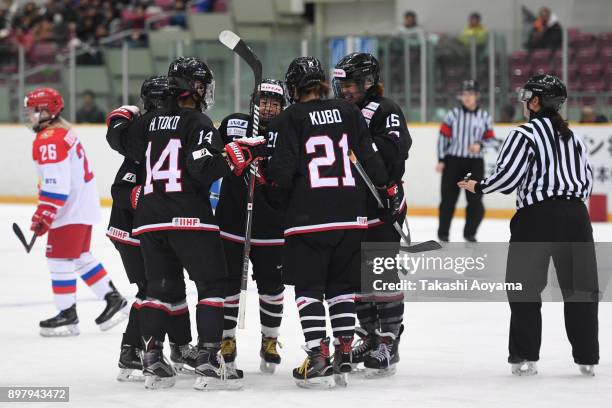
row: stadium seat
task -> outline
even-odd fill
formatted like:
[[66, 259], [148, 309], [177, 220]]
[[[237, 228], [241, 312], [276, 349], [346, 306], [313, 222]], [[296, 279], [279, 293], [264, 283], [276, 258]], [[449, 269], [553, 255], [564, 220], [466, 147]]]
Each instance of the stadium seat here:
[[598, 63], [593, 63], [589, 64], [585, 64], [580, 67], [580, 76], [583, 81], [588, 82], [592, 82], [593, 80], [597, 80], [601, 79], [601, 74], [603, 70], [602, 64]]
[[577, 50], [574, 60], [576, 63], [581, 64], [595, 63], [597, 58], [598, 53], [598, 49], [595, 45], [590, 47], [582, 48]]
[[602, 64], [607, 65], [612, 65], [612, 45], [604, 47], [603, 46], [600, 50], [600, 57], [599, 59]]
[[534, 50], [530, 57], [530, 61], [532, 65], [536, 65], [549, 64], [551, 59], [552, 51], [549, 49], [538, 49]]
[[554, 65], [552, 65], [548, 63], [540, 63], [542, 64], [533, 65], [531, 71], [532, 75], [538, 75], [547, 74], [558, 75], [559, 73]]
[[510, 67], [513, 67], [526, 64], [527, 63], [529, 58], [529, 53], [526, 51], [521, 51], [523, 50], [519, 51], [516, 51], [511, 54], [508, 58], [508, 60]]
[[33, 64], [50, 64], [56, 62], [56, 56], [58, 53], [58, 44], [51, 42], [41, 42], [33, 44], [32, 48], [29, 53], [29, 62]]

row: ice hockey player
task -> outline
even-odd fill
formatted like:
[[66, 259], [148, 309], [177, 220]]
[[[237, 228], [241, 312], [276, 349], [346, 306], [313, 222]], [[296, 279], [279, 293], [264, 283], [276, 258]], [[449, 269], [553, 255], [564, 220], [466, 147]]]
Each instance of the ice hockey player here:
[[[140, 248], [140, 240], [132, 236], [133, 215], [135, 207], [142, 190], [142, 178], [144, 171], [144, 163], [138, 163], [126, 157], [118, 171], [111, 189], [113, 205], [107, 234], [120, 254], [129, 281], [139, 288], [131, 308], [128, 323], [122, 339], [119, 363], [120, 372], [117, 378], [120, 381], [144, 381], [142, 374], [142, 348], [138, 317], [142, 302], [146, 300], [146, 280], [144, 263]], [[140, 96], [145, 113], [142, 117], [138, 116], [139, 112], [135, 106], [123, 106], [113, 111], [108, 115], [109, 123], [108, 134], [119, 132], [137, 132], [133, 137], [142, 137], [142, 132], [137, 122], [146, 120], [153, 115], [155, 110], [163, 108], [169, 95], [168, 80], [166, 76], [155, 76], [147, 79], [142, 83]], [[189, 312], [185, 298], [171, 305], [168, 334], [171, 350], [170, 359], [177, 371], [192, 374], [195, 367], [197, 351], [191, 344], [191, 332]], [[108, 139], [113, 139], [111, 134]]]
[[[348, 155], [351, 150], [368, 170], [376, 186], [386, 186], [388, 175], [380, 158], [374, 151], [365, 121], [358, 108], [343, 99], [326, 100], [322, 99], [330, 91], [320, 61], [313, 57], [300, 57], [293, 60], [286, 73], [286, 83], [291, 101], [295, 103], [280, 114], [270, 125], [269, 132], [278, 132], [267, 175], [270, 183], [284, 196], [276, 200], [286, 201], [283, 262], [284, 282], [295, 285], [295, 296], [305, 340], [307, 357], [301, 366], [292, 371], [298, 386], [324, 388], [346, 384], [347, 373], [351, 370], [351, 347], [354, 335], [355, 315], [354, 296], [360, 285], [360, 246], [367, 228], [366, 189], [364, 182], [353, 171]], [[333, 366], [330, 360], [329, 339], [326, 335], [326, 321], [323, 300], [327, 301], [334, 340]]]
[[60, 116], [64, 106], [62, 96], [53, 88], [39, 88], [27, 94], [24, 104], [29, 125], [36, 133], [32, 152], [40, 180], [38, 206], [32, 218], [31, 230], [40, 236], [48, 232], [46, 255], [51, 277], [55, 304], [60, 313], [56, 316], [40, 322], [40, 335], [45, 336], [71, 336], [79, 334], [76, 307], [76, 280], [78, 275], [89, 286], [98, 298], [106, 301], [106, 309], [94, 320], [101, 330], [108, 330], [127, 317], [123, 311], [128, 303], [116, 289], [102, 265], [90, 252], [92, 226], [101, 219], [100, 203], [94, 175], [91, 171], [84, 149], [71, 125]]
[[144, 143], [124, 134], [113, 136], [112, 144], [122, 146], [130, 159], [145, 163], [142, 191], [137, 202], [132, 235], [140, 240], [147, 281], [147, 296], [139, 311], [140, 326], [144, 349], [143, 364], [146, 388], [164, 388], [174, 386], [176, 373], [163, 354], [163, 343], [173, 303], [185, 298], [183, 267], [196, 285], [199, 300], [196, 310], [198, 337], [198, 347], [195, 389], [202, 390], [242, 388], [239, 379], [228, 377], [224, 361], [219, 353], [224, 321], [223, 307], [227, 274], [224, 255], [218, 227], [215, 223], [208, 198], [210, 184], [233, 171], [240, 174], [255, 158], [267, 156], [267, 149], [264, 138], [235, 141], [224, 147], [217, 131], [208, 117], [202, 112], [214, 103], [214, 82], [212, 72], [206, 64], [197, 58], [180, 58], [171, 63], [168, 73], [170, 96], [168, 108], [157, 110], [142, 125]]
[[[335, 67], [333, 86], [336, 97], [345, 99], [359, 107], [368, 125], [371, 136], [382, 158], [391, 179], [391, 188], [397, 188], [397, 192], [393, 195], [399, 203], [400, 210], [398, 215], [390, 218], [381, 217], [377, 208], [377, 203], [370, 197], [368, 204], [369, 227], [367, 233], [367, 242], [400, 242], [401, 237], [391, 224], [396, 220], [401, 226], [406, 215], [406, 202], [402, 182], [406, 162], [412, 142], [402, 110], [395, 102], [383, 96], [384, 89], [380, 81], [380, 68], [378, 60], [372, 55], [367, 53], [351, 53], [340, 60]], [[398, 348], [401, 334], [404, 309], [403, 296], [402, 292], [374, 294], [361, 293], [357, 297], [356, 309], [360, 325], [356, 332], [361, 338], [353, 349], [352, 360], [354, 366], [363, 362], [366, 369], [366, 377], [371, 377], [391, 375], [395, 372], [395, 366], [399, 360]]]
[[[260, 368], [263, 373], [273, 373], [281, 359], [277, 349], [279, 332], [283, 311], [282, 256], [283, 234], [282, 223], [282, 213], [268, 204], [264, 191], [269, 186], [261, 185], [255, 189], [250, 259], [253, 265], [253, 277], [257, 284], [259, 296], [261, 332], [262, 336], [260, 352], [261, 361]], [[237, 355], [236, 340], [236, 331], [242, 270], [244, 237], [246, 217], [247, 187], [244, 176], [239, 177], [232, 174], [224, 178], [216, 214], [221, 231], [229, 277], [224, 307], [225, 317], [222, 347], [221, 351], [227, 365], [235, 368], [235, 360]], [[260, 85], [259, 122], [258, 134], [266, 136], [268, 123], [281, 112], [285, 104], [285, 95], [283, 82], [273, 79], [264, 79]], [[242, 113], [234, 113], [225, 118], [220, 125], [219, 130], [224, 143], [252, 135], [252, 117]], [[267, 163], [264, 159], [259, 165], [265, 167]], [[251, 96], [251, 106], [256, 96]], [[273, 136], [269, 141], [270, 146], [274, 141]]]

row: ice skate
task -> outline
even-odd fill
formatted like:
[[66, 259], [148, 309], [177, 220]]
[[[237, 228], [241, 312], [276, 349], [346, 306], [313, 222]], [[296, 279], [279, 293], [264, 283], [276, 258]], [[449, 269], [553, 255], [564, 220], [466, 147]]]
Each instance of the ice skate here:
[[227, 390], [238, 390], [242, 388], [242, 376], [237, 376], [236, 373], [228, 372], [223, 356], [220, 352], [221, 347], [219, 343], [204, 343], [198, 345], [198, 352], [196, 373], [197, 377], [193, 388], [200, 391]]
[[589, 365], [579, 364], [579, 369], [581, 374], [588, 377], [592, 377], [596, 375], [595, 374], [594, 365]]
[[293, 370], [293, 376], [298, 386], [302, 388], [317, 389], [327, 389], [335, 386], [333, 375], [333, 368], [330, 360], [329, 343], [329, 338], [322, 340], [319, 346], [312, 349], [304, 348], [307, 354], [306, 358], [301, 366]]
[[197, 356], [197, 348], [189, 343], [184, 345], [178, 345], [174, 343], [170, 343], [171, 354], [170, 355], [170, 359], [177, 373], [178, 374], [191, 375], [195, 375], [196, 362]]
[[147, 340], [142, 339], [146, 347], [143, 356], [143, 371], [145, 379], [145, 388], [150, 389], [154, 389], [169, 388], [174, 386], [176, 381], [176, 373], [172, 365], [167, 360], [163, 354], [163, 343], [153, 339], [152, 337]]
[[371, 352], [374, 349], [376, 340], [374, 333], [369, 333], [364, 329], [360, 327], [356, 327], [355, 332], [359, 337], [352, 349], [351, 356], [352, 374], [365, 372], [363, 368], [358, 368], [359, 364], [363, 363], [365, 356]]
[[272, 374], [275, 372], [276, 366], [280, 364], [281, 358], [277, 350], [277, 346], [282, 347], [282, 345], [278, 342], [277, 338], [269, 337], [262, 335], [260, 354], [261, 359], [260, 366], [260, 371], [265, 374]]
[[237, 368], [236, 364], [237, 350], [236, 341], [235, 337], [227, 337], [222, 340], [220, 352], [223, 357], [228, 375], [229, 378], [243, 378], [243, 371]]
[[105, 331], [110, 329], [124, 320], [128, 317], [130, 308], [126, 299], [119, 293], [111, 282], [110, 285], [113, 290], [105, 295], [106, 306], [102, 313], [95, 319], [95, 323], [99, 326], [100, 330]]
[[538, 374], [537, 367], [537, 363], [533, 361], [523, 361], [518, 363], [512, 363], [512, 374], [516, 376], [533, 376]]
[[377, 333], [377, 348], [367, 355], [364, 360], [365, 373], [365, 377], [369, 379], [392, 376], [396, 373], [396, 366], [400, 359], [399, 352], [399, 344], [401, 335], [403, 331], [403, 324], [397, 336], [392, 333]]
[[335, 384], [339, 386], [347, 387], [348, 383], [348, 376], [352, 369], [351, 361], [352, 353], [351, 354], [352, 348], [353, 336], [344, 336], [336, 339], [334, 343], [334, 349], [333, 368]]
[[142, 350], [139, 349], [133, 346], [124, 344], [121, 348], [120, 356], [118, 366], [120, 370], [117, 376], [117, 380], [121, 382], [141, 382], [145, 380], [143, 373], [142, 356]]
[[44, 337], [57, 337], [76, 336], [80, 334], [78, 326], [79, 320], [76, 311], [76, 304], [74, 304], [69, 308], [61, 311], [54, 317], [46, 320], [40, 321], [39, 325], [40, 327], [40, 335]]

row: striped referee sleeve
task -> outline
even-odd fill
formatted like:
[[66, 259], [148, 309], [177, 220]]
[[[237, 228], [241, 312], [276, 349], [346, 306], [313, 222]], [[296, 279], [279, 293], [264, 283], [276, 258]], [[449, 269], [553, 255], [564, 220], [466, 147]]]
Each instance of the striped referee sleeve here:
[[530, 155], [531, 143], [527, 136], [518, 131], [513, 131], [506, 139], [501, 149], [496, 165], [496, 169], [494, 173], [476, 185], [476, 192], [486, 194], [498, 191], [504, 194], [509, 194], [516, 189], [526, 172], [531, 154]]
[[454, 110], [449, 111], [443, 121], [440, 127], [438, 142], [437, 147], [438, 161], [441, 163], [446, 155], [451, 144], [452, 135], [453, 131], [452, 129], [455, 118], [455, 108]]

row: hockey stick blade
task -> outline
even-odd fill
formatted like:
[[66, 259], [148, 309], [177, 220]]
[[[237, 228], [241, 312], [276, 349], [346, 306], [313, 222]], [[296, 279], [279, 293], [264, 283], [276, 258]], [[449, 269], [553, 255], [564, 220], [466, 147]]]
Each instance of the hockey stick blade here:
[[30, 241], [30, 243], [27, 242], [25, 237], [20, 227], [15, 223], [13, 223], [12, 227], [15, 234], [24, 247], [28, 254], [31, 250], [35, 242], [37, 237], [36, 233], [34, 233]]
[[442, 247], [439, 243], [433, 240], [430, 240], [425, 242], [405, 247], [400, 247], [400, 251], [411, 253], [417, 253], [430, 251], [437, 250], [441, 249]]
[[228, 48], [234, 52], [247, 63], [254, 73], [256, 81], [256, 86], [258, 86], [261, 81], [262, 73], [262, 65], [260, 61], [254, 53], [238, 35], [229, 30], [224, 30], [219, 35], [219, 41]]

